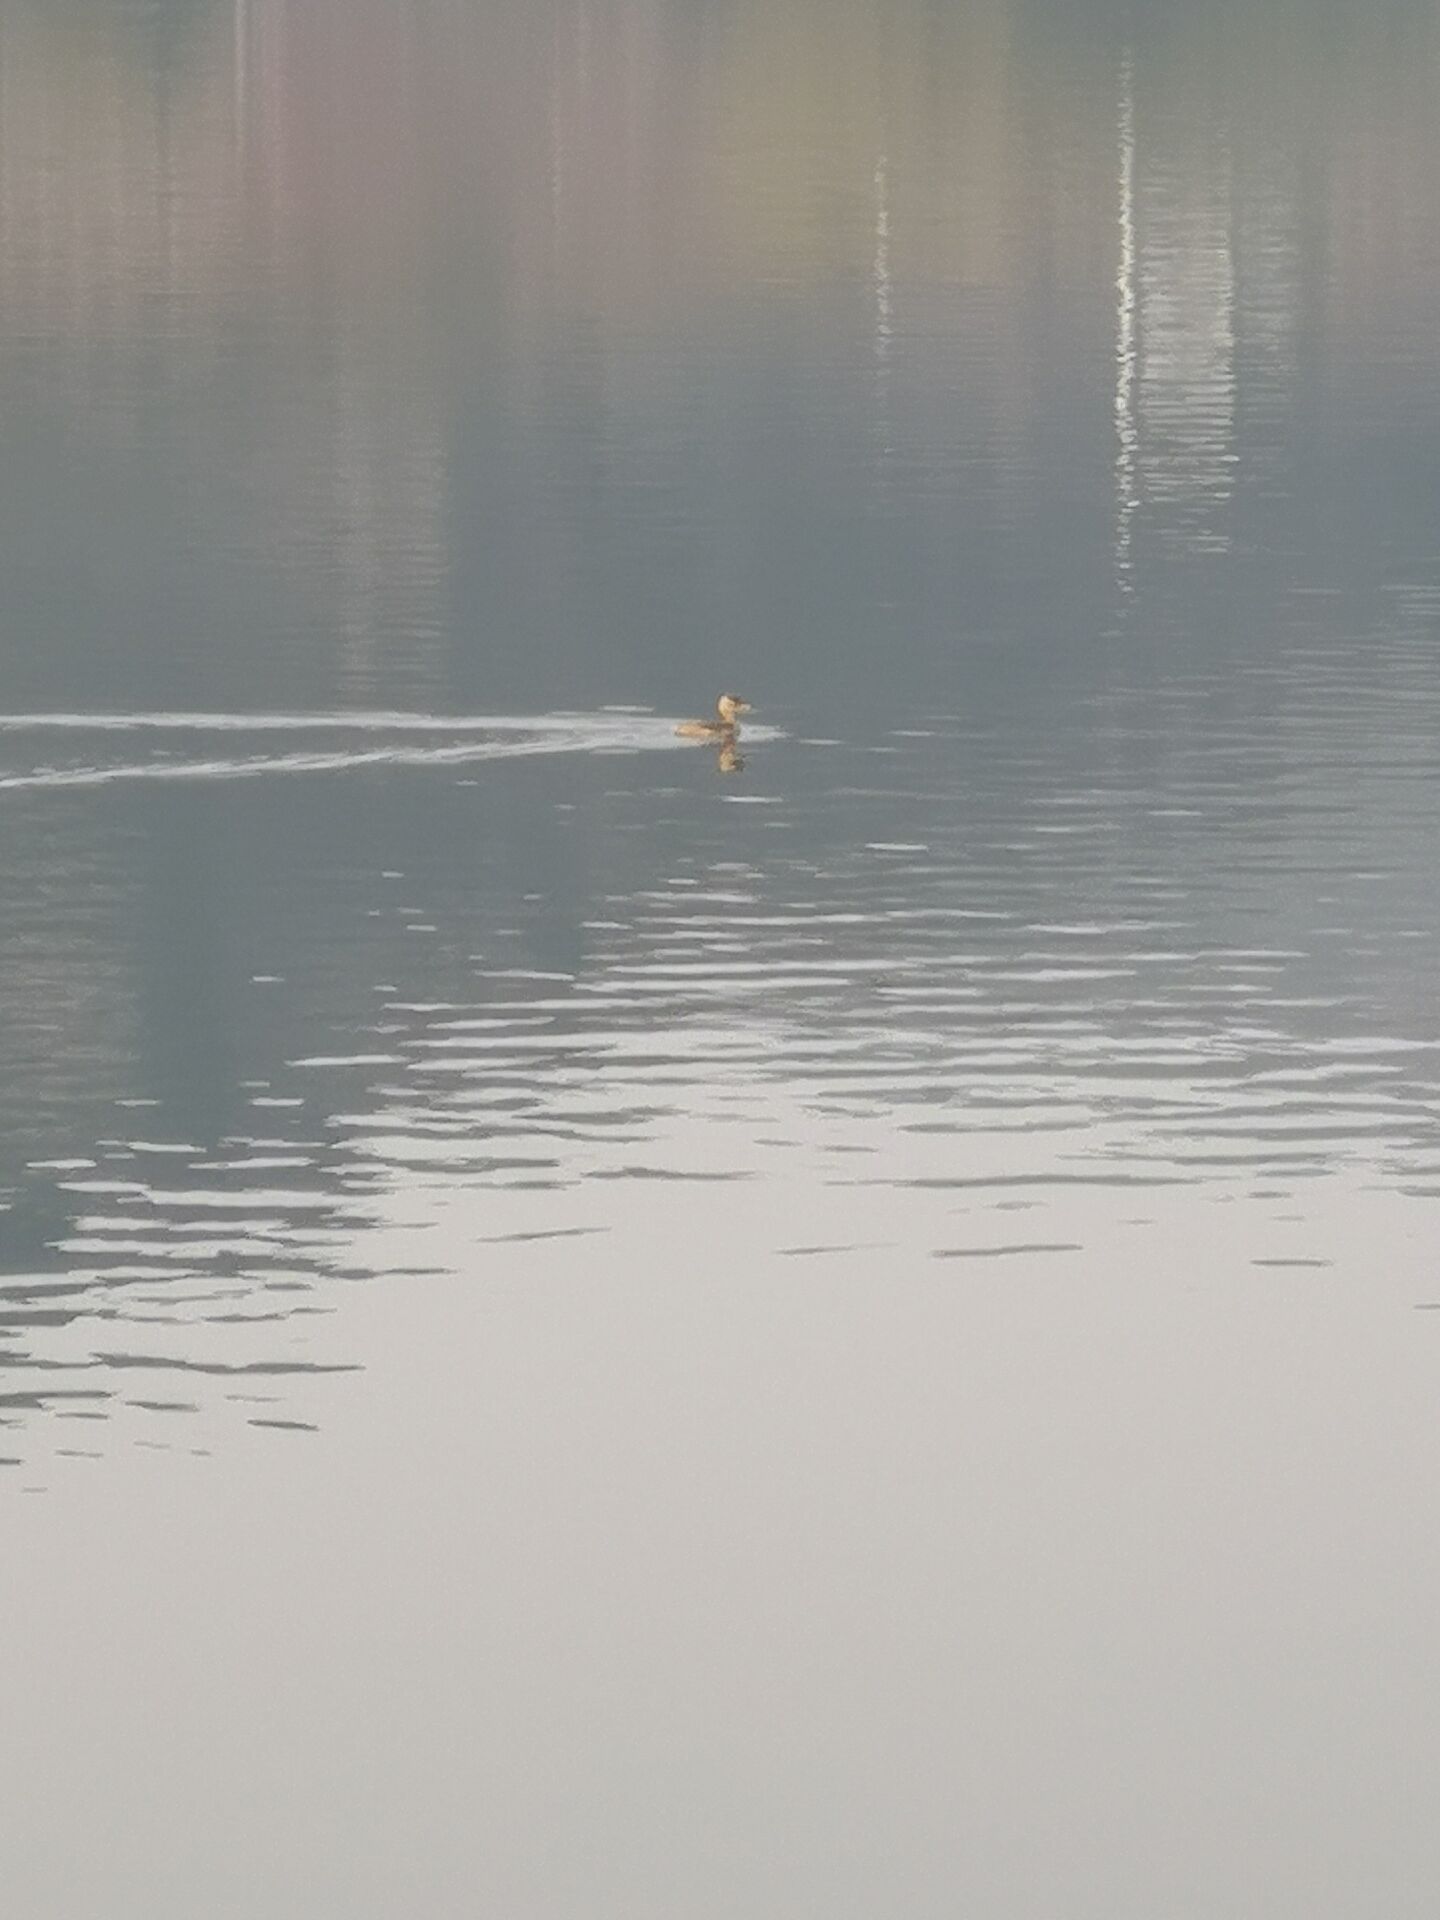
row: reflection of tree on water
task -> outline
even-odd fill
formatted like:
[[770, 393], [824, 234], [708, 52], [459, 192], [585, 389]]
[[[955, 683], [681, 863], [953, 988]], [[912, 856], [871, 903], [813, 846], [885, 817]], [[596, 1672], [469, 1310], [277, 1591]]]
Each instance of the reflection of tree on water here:
[[[975, 629], [996, 623], [1045, 568], [1073, 614], [1076, 591], [1128, 578], [1157, 542], [1231, 557], [1292, 480], [1304, 393], [1416, 305], [1437, 217], [1415, 188], [1428, 147], [1418, 85], [1390, 86], [1400, 63], [1423, 77], [1434, 59], [1402, 34], [1356, 42], [1349, 141], [1312, 134], [1306, 165], [1278, 153], [1323, 88], [1324, 30], [1238, 23], [1224, 42], [1157, 18], [1125, 56], [1092, 28], [1087, 44], [1016, 0], [951, 8], [745, 4], [714, 42], [664, 30], [655, 6], [433, 9], [368, 0], [168, 0], [160, 9], [0, 8], [0, 266], [6, 289], [0, 396], [26, 407], [36, 456], [0, 524], [7, 612], [34, 581], [63, 601], [48, 659], [161, 681], [183, 620], [188, 663], [213, 683], [264, 668], [367, 699], [402, 667], [407, 685], [534, 701], [547, 681], [582, 703], [640, 689], [663, 701], [648, 612], [680, 594], [699, 610], [688, 676], [722, 629], [758, 632], [757, 607], [803, 610], [767, 672], [788, 689], [867, 674], [863, 646], [826, 641], [884, 607], [914, 660], [941, 645], [958, 594]], [[1117, 497], [1109, 528], [1076, 513], [1102, 461]], [[196, 607], [194, 549], [225, 555], [224, 585]], [[1115, 359], [1111, 419], [1089, 403], [1098, 351]], [[1102, 59], [1107, 113], [1092, 123], [1089, 84]], [[1270, 89], [1283, 116], [1272, 137], [1254, 100]], [[874, 486], [877, 447], [904, 511]], [[124, 670], [107, 634], [132, 632]], [[573, 642], [578, 604], [594, 646]]]

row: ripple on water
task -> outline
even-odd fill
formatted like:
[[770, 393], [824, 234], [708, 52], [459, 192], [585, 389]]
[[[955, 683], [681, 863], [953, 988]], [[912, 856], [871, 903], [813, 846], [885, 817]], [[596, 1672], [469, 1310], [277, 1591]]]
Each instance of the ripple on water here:
[[[1416, 730], [1387, 761], [1383, 791], [1343, 753], [1278, 766], [1268, 732], [1236, 728], [1167, 760], [1162, 792], [1120, 770], [1087, 778], [979, 733], [924, 728], [891, 739], [903, 777], [881, 789], [828, 780], [752, 795], [789, 826], [791, 852], [760, 856], [758, 833], [704, 813], [677, 859], [673, 827], [646, 818], [646, 783], [610, 795], [559, 955], [531, 944], [550, 899], [499, 879], [473, 893], [447, 885], [445, 857], [419, 853], [313, 905], [316, 921], [370, 970], [264, 997], [233, 1079], [234, 1102], [256, 1125], [201, 1131], [148, 1089], [126, 1090], [94, 1126], [28, 1155], [3, 1216], [17, 1267], [0, 1285], [0, 1419], [21, 1458], [47, 1421], [187, 1423], [212, 1445], [232, 1411], [282, 1436], [324, 1424], [306, 1392], [345, 1369], [343, 1291], [358, 1278], [437, 1269], [538, 1274], [583, 1256], [600, 1275], [720, 1254], [796, 1277], [877, 1264], [900, 1287], [941, 1261], [970, 1269], [976, 1289], [1137, 1269], [1204, 1282], [1213, 1262], [1279, 1281], [1346, 1273], [1344, 1209], [1429, 1209], [1440, 1189], [1440, 1056], [1430, 1002], [1440, 938], [1428, 867], [1440, 806]], [[318, 970], [306, 953], [256, 953], [243, 978], [303, 983]], [[403, 912], [368, 920], [376, 885], [408, 874]], [[1334, 903], [1359, 889], [1367, 900], [1362, 944]], [[1337, 766], [1371, 797], [1327, 803]], [[240, 1380], [273, 1390], [260, 1416], [234, 1390]], [[1119, 739], [1145, 753], [1170, 739], [1164, 727]], [[1323, 735], [1337, 717], [1322, 701], [1303, 724]], [[399, 946], [403, 925], [440, 936]], [[1172, 689], [1181, 736], [1194, 713]]]

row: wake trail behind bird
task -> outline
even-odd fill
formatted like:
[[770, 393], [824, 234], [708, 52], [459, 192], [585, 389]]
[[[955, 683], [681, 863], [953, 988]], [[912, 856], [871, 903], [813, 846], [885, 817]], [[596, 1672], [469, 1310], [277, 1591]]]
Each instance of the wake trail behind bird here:
[[[342, 772], [370, 767], [447, 768], [506, 758], [573, 752], [627, 753], [676, 748], [671, 720], [636, 713], [451, 716], [390, 712], [241, 714], [150, 712], [146, 713], [46, 713], [0, 716], [0, 734], [138, 735], [153, 733], [207, 734], [342, 733], [402, 736], [391, 743], [324, 750], [130, 761], [104, 764], [18, 768], [0, 773], [0, 790], [80, 788], [135, 781], [204, 781], [250, 779], [272, 775]], [[409, 744], [403, 735], [463, 735], [447, 744]], [[759, 729], [753, 737], [774, 736], [774, 729]]]

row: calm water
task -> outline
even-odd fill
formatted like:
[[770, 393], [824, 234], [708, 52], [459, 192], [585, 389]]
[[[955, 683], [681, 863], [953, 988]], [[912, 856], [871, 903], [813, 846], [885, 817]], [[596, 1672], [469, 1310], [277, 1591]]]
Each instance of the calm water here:
[[[975, 1915], [978, 1920], [1389, 1920], [1434, 1912], [1440, 1373], [1440, 401], [1440, 14], [1423, 0], [1172, 7], [1023, 0], [0, 0], [0, 1487], [8, 1552], [0, 1637], [5, 1905], [28, 1920], [441, 1916]], [[672, 734], [726, 686], [756, 703], [736, 767]]]

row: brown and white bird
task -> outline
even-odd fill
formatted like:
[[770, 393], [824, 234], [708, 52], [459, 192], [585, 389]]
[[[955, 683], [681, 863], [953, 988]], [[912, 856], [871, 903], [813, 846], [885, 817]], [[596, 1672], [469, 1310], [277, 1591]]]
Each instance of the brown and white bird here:
[[688, 738], [714, 741], [726, 737], [733, 737], [738, 731], [737, 716], [751, 710], [750, 703], [724, 692], [718, 699], [716, 709], [717, 718], [709, 720], [688, 720], [681, 723], [675, 729], [677, 735]]

